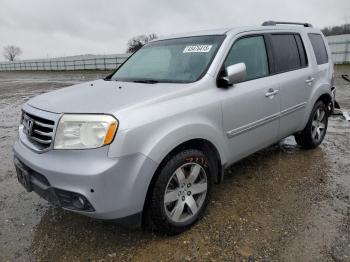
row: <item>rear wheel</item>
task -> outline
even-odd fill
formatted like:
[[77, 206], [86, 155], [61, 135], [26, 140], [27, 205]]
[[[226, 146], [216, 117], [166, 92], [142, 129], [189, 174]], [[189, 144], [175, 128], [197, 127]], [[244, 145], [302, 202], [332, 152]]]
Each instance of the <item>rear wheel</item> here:
[[325, 136], [327, 130], [328, 122], [328, 111], [326, 106], [323, 101], [317, 101], [310, 115], [309, 121], [303, 131], [295, 135], [295, 139], [298, 144], [304, 148], [311, 149], [317, 147], [323, 140]]
[[213, 166], [207, 156], [201, 151], [192, 149], [187, 149], [173, 156], [162, 168], [155, 182], [151, 196], [149, 214], [153, 229], [161, 233], [172, 235], [180, 233], [186, 230], [202, 217], [207, 205], [212, 185]]

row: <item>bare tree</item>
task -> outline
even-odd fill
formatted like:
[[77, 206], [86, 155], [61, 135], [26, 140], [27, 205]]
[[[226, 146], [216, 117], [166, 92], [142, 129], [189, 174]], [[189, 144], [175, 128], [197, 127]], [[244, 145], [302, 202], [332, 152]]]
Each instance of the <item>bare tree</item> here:
[[13, 45], [7, 45], [9, 46], [5, 46], [3, 50], [3, 55], [6, 59], [10, 61], [14, 61], [16, 57], [22, 54], [22, 50], [18, 47]]
[[156, 34], [152, 33], [153, 34], [145, 35], [141, 35], [134, 37], [128, 41], [127, 45], [127, 49], [126, 52], [129, 53], [133, 53], [135, 52], [150, 41], [158, 38], [158, 36]]

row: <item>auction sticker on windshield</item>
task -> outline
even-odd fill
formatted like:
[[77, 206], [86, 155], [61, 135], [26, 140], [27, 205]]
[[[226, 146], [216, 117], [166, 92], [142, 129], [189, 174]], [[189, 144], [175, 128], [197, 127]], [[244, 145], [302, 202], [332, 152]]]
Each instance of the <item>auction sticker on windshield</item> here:
[[212, 47], [212, 45], [192, 45], [190, 46], [186, 46], [184, 50], [183, 49], [183, 53], [201, 52], [209, 52]]

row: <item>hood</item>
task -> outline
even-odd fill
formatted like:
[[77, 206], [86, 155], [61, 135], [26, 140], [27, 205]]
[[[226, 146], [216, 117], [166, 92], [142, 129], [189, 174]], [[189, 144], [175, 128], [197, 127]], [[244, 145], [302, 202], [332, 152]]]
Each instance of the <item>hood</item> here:
[[128, 107], [147, 102], [148, 101], [172, 93], [177, 90], [185, 88], [186, 84], [170, 84], [164, 83], [150, 84], [127, 82], [122, 82], [99, 80], [75, 85], [40, 95], [29, 100], [28, 104], [33, 107], [43, 110], [56, 113], [108, 113], [112, 114]]

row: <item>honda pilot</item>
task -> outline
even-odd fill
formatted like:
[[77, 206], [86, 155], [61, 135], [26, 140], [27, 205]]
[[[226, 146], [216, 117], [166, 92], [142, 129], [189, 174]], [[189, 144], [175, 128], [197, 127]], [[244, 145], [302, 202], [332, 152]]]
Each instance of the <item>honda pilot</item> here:
[[328, 118], [333, 109], [335, 92], [333, 85], [333, 65], [329, 48], [321, 31], [306, 23], [292, 23], [268, 21], [261, 26], [233, 28], [174, 35], [157, 39], [148, 43], [132, 55], [118, 68], [106, 78], [79, 84], [34, 97], [23, 105], [18, 138], [14, 145], [14, 161], [19, 182], [29, 191], [33, 191], [55, 205], [76, 213], [99, 219], [114, 220], [133, 226], [148, 226], [160, 233], [177, 234], [187, 230], [203, 216], [207, 207], [214, 184], [223, 181], [225, 168], [253, 153], [292, 135], [301, 147], [311, 149], [319, 146], [326, 134]]

